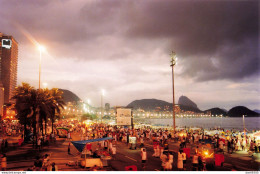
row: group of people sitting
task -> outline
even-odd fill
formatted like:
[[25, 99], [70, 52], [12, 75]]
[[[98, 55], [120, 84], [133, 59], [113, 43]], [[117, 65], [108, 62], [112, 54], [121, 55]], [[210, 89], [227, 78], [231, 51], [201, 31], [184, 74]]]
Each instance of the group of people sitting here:
[[56, 162], [52, 162], [51, 164], [50, 160], [50, 156], [51, 155], [45, 154], [42, 159], [38, 156], [37, 156], [35, 161], [34, 162], [34, 166], [32, 168], [28, 168], [28, 171], [58, 171], [58, 166], [54, 163]]

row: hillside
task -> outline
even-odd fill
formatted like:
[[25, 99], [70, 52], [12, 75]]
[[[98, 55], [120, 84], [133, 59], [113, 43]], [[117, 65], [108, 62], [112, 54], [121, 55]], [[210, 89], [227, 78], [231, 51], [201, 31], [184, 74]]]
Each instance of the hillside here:
[[243, 117], [241, 116], [246, 115], [248, 117], [258, 117], [260, 114], [257, 113], [243, 106], [237, 106], [229, 110], [227, 114], [229, 115], [227, 116], [234, 117]]
[[181, 96], [178, 101], [179, 106], [180, 105], [189, 106], [192, 108], [198, 109], [197, 105], [191, 100], [187, 97], [185, 96]]
[[163, 109], [166, 105], [167, 106], [172, 110], [172, 104], [165, 101], [154, 99], [143, 99], [139, 100], [135, 100], [126, 106], [128, 107], [132, 107], [134, 109], [139, 109], [139, 108], [144, 110], [147, 111], [155, 110], [156, 107], [159, 107]]
[[65, 103], [70, 102], [77, 102], [81, 100], [77, 95], [70, 91], [65, 89], [58, 89], [63, 92], [63, 96], [62, 94]]
[[198, 113], [203, 112], [201, 110], [196, 107], [196, 108], [191, 106], [183, 105], [179, 104], [181, 110], [186, 111], [192, 111]]
[[[140, 100], [136, 100], [127, 105], [127, 107], [132, 107], [134, 109], [142, 109], [146, 111], [151, 111], [156, 110], [159, 106], [161, 109], [161, 111], [165, 109], [166, 110], [171, 111], [172, 109], [172, 103], [167, 102], [162, 100], [154, 99], [142, 99]], [[188, 111], [201, 112], [203, 112], [196, 107], [192, 107], [194, 106], [198, 106], [195, 103], [190, 100], [186, 97], [189, 101], [191, 101], [190, 103], [193, 103], [192, 106], [190, 106], [186, 103], [188, 105], [179, 105], [181, 110]]]
[[212, 115], [221, 115], [226, 116], [227, 114], [228, 113], [224, 110], [219, 108], [210, 108], [212, 109], [205, 110], [204, 113], [208, 112], [209, 111], [210, 111]]

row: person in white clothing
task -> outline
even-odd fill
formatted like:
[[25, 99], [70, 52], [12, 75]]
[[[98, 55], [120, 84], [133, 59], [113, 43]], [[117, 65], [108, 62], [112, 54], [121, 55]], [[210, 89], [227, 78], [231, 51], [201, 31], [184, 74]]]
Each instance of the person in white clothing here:
[[183, 169], [186, 170], [186, 153], [182, 152], [183, 165]]
[[178, 170], [182, 170], [183, 168], [183, 159], [182, 152], [181, 149], [178, 153], [178, 157], [177, 166]]
[[113, 146], [112, 149], [112, 154], [113, 158], [115, 158], [116, 152], [116, 146]]
[[171, 165], [171, 170], [172, 168], [173, 160], [173, 156], [172, 152], [170, 152], [168, 157], [169, 159], [169, 161]]
[[144, 170], [145, 168], [146, 163], [147, 159], [147, 153], [145, 148], [142, 148], [141, 151], [142, 167]]
[[169, 159], [167, 159], [165, 163], [164, 170], [168, 171], [172, 170], [172, 165]]
[[167, 155], [165, 153], [164, 152], [160, 157], [162, 164], [161, 165], [164, 170], [165, 170], [166, 163], [168, 159]]
[[193, 157], [192, 162], [193, 166], [193, 170], [198, 170], [198, 166], [199, 162], [198, 159], [198, 154], [196, 153]]

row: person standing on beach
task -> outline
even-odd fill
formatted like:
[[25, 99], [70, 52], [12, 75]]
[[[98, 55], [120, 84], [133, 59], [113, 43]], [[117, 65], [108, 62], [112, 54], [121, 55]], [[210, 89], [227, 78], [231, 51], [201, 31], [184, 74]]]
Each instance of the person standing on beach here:
[[142, 148], [141, 153], [142, 167], [143, 171], [145, 169], [146, 165], [147, 157], [147, 153], [145, 148]]
[[192, 160], [193, 170], [197, 171], [198, 169], [199, 160], [198, 162], [198, 156], [197, 151], [195, 155], [194, 155]]
[[68, 153], [70, 156], [70, 143], [69, 141], [68, 149]]
[[177, 166], [178, 170], [183, 170], [183, 159], [182, 152], [183, 151], [179, 150], [178, 155]]
[[183, 165], [183, 169], [186, 170], [186, 153], [182, 152]]

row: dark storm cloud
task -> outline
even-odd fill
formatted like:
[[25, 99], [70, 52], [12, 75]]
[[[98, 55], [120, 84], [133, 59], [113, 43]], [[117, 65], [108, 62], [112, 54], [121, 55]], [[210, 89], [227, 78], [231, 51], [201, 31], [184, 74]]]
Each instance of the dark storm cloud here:
[[[76, 58], [80, 60], [95, 59], [126, 59], [135, 58], [136, 55], [140, 54], [144, 56], [144, 62], [148, 53], [152, 50], [158, 48], [164, 51], [164, 55], [168, 55], [172, 50], [176, 51], [181, 60], [183, 71], [180, 75], [202, 81], [221, 79], [237, 79], [257, 74], [259, 67], [259, 46], [258, 41], [259, 1], [195, 1], [151, 0], [147, 1], [133, 0], [118, 0], [70, 1], [38, 1], [30, 0], [21, 2], [13, 0], [7, 1], [0, 1], [1, 8], [0, 13], [2, 17], [0, 23], [7, 32], [14, 30], [9, 23], [18, 23], [41, 42], [47, 42], [49, 48], [55, 48], [54, 56], [59, 57], [65, 56], [72, 58]], [[16, 31], [16, 38], [23, 41], [22, 34]], [[159, 43], [160, 39], [165, 39], [167, 43]], [[72, 48], [77, 51], [71, 51]]]
[[[172, 50], [176, 51], [180, 58], [184, 59], [185, 67], [184, 76], [193, 76], [198, 80], [210, 80], [227, 78], [228, 79], [234, 79], [249, 76], [257, 73], [259, 68], [259, 45], [258, 41], [259, 35], [258, 21], [259, 21], [259, 1], [150, 1], [146, 1], [135, 8], [135, 12], [128, 16], [129, 28], [127, 33], [129, 37], [134, 37], [147, 39], [164, 38], [169, 38], [169, 46], [164, 48], [166, 53]], [[211, 61], [212, 58], [218, 60], [218, 66]]]

